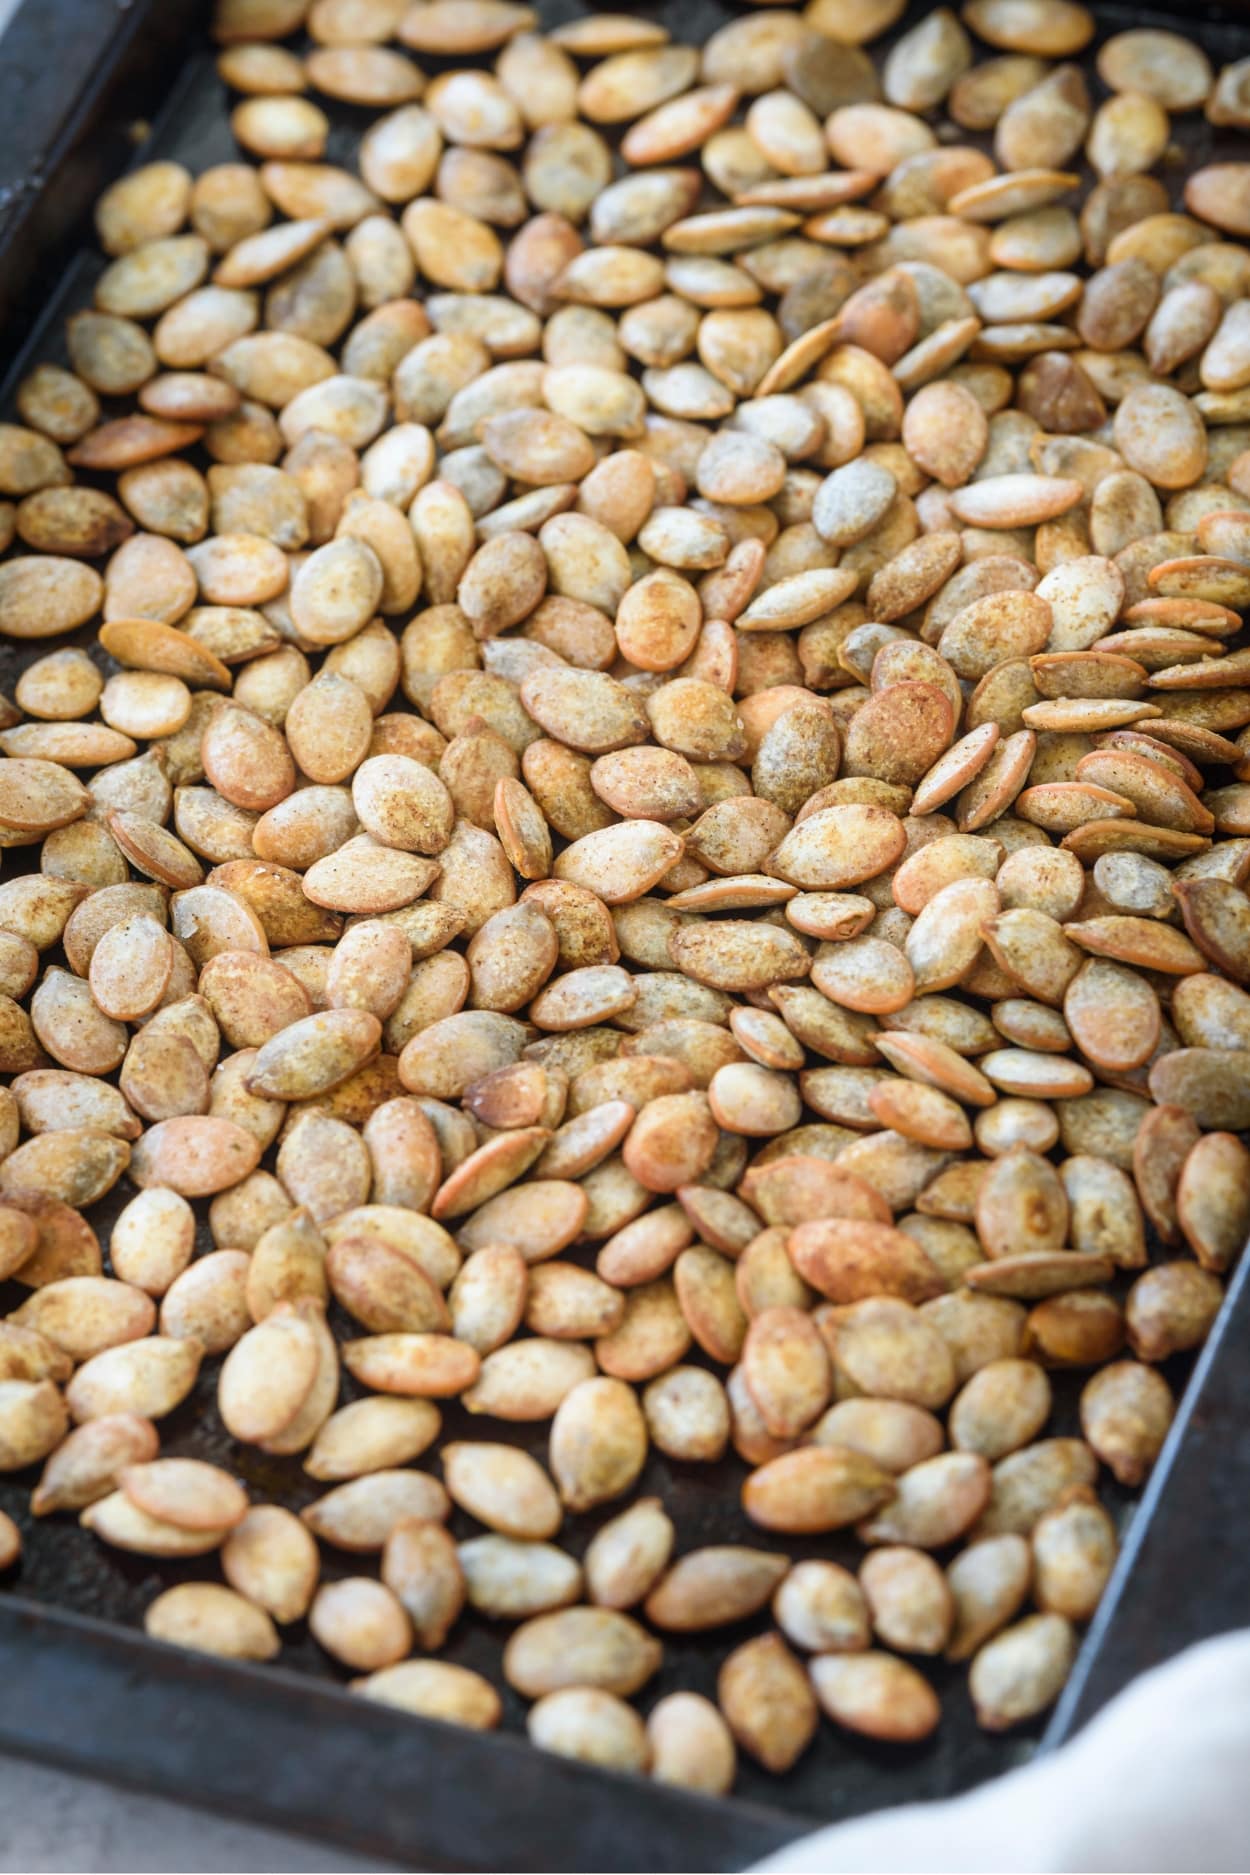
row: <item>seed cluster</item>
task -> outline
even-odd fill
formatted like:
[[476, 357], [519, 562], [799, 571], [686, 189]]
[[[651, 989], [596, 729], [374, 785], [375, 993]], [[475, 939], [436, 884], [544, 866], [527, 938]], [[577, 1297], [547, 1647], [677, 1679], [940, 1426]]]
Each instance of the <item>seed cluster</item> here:
[[[1073, 0], [976, 0], [930, 13], [875, 63], [862, 47], [897, 25], [900, 0], [822, 0], [740, 16], [696, 50], [633, 15], [589, 15], [547, 34], [512, 0], [217, 0], [216, 31], [241, 159], [202, 173], [151, 161], [111, 187], [96, 211], [107, 266], [67, 333], [69, 365], [33, 369], [0, 440], [0, 633], [32, 645], [0, 729], [0, 844], [15, 850], [0, 917], [0, 1275], [29, 1292], [0, 1325], [0, 1471], [40, 1465], [32, 1514], [77, 1514], [101, 1542], [156, 1559], [217, 1555], [224, 1582], [180, 1582], [151, 1603], [148, 1631], [189, 1648], [267, 1660], [300, 1620], [366, 1697], [477, 1728], [499, 1723], [497, 1689], [436, 1655], [466, 1607], [514, 1624], [502, 1663], [541, 1748], [722, 1793], [740, 1750], [784, 1773], [828, 1718], [874, 1740], [921, 1740], [941, 1719], [923, 1659], [967, 1660], [980, 1723], [1001, 1730], [1056, 1698], [1117, 1553], [1098, 1478], [1143, 1482], [1174, 1415], [1162, 1361], [1203, 1343], [1250, 1215], [1250, 648], [1238, 646], [1250, 593], [1250, 161], [1175, 172], [1170, 115], [1199, 111], [1231, 138], [1250, 129], [1250, 59], [1214, 74], [1201, 50], [1166, 31], [1119, 32], [1098, 50], [1096, 97], [1078, 63], [1095, 23]], [[207, 1360], [226, 1432], [327, 1485], [300, 1518], [159, 1440]], [[742, 1541], [679, 1554], [664, 1502], [633, 1494], [649, 1452], [706, 1465], [732, 1449], [744, 1466]], [[770, 1607], [776, 1628], [725, 1649], [717, 1703], [680, 1691], [637, 1713], [669, 1634], [730, 1627]], [[439, 1443], [450, 1399], [485, 1421], [549, 1425], [548, 1463], [490, 1436]], [[355, 173], [323, 161], [331, 120], [318, 98], [371, 110]], [[1081, 1437], [1052, 1437], [1052, 1370], [1082, 1370]], [[775, 1545], [851, 1528], [865, 1548], [859, 1572]], [[321, 1583], [318, 1544], [377, 1561], [379, 1570]], [[129, 1180], [106, 1254], [84, 1212]], [[612, 1505], [580, 1561], [559, 1543], [572, 1518]], [[0, 1515], [0, 1567], [20, 1556], [19, 1530]], [[217, 1247], [196, 1257], [197, 1204]], [[452, 1506], [485, 1532], [453, 1540]]]

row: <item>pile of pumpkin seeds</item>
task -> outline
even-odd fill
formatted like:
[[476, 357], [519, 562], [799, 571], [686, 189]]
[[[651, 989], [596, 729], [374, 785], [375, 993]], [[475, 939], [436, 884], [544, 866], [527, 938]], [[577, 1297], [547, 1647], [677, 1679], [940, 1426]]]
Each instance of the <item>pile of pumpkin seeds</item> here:
[[[876, 1740], [921, 1740], [942, 1717], [925, 1660], [967, 1661], [978, 1719], [995, 1730], [1034, 1718], [1056, 1698], [1117, 1556], [1099, 1480], [1144, 1481], [1175, 1412], [1162, 1363], [1203, 1343], [1250, 1216], [1250, 650], [1237, 644], [1250, 594], [1250, 160], [1181, 166], [1171, 119], [1201, 113], [1233, 149], [1250, 128], [1250, 58], [1221, 71], [1174, 33], [1120, 31], [1081, 69], [1095, 20], [1073, 0], [970, 0], [898, 33], [899, 0], [822, 0], [737, 15], [696, 49], [641, 16], [590, 13], [547, 33], [513, 0], [219, 0], [215, 28], [240, 158], [200, 174], [149, 161], [106, 191], [96, 217], [107, 266], [67, 330], [68, 364], [34, 368], [0, 437], [0, 632], [23, 648], [0, 759], [0, 1275], [28, 1293], [0, 1325], [0, 1470], [30, 1473], [33, 1515], [76, 1517], [103, 1543], [150, 1558], [216, 1557], [222, 1581], [179, 1581], [150, 1604], [148, 1631], [180, 1645], [263, 1661], [301, 1621], [365, 1697], [475, 1728], [499, 1723], [499, 1691], [437, 1655], [466, 1608], [512, 1625], [502, 1664], [541, 1748], [721, 1793], [741, 1751], [784, 1773], [828, 1720]], [[231, 1439], [301, 1463], [325, 1491], [300, 1517], [160, 1439], [205, 1362]], [[741, 1478], [741, 1542], [679, 1553], [664, 1501], [633, 1494], [650, 1449]], [[670, 1634], [725, 1629], [718, 1703], [682, 1690], [638, 1713]], [[336, 102], [373, 113], [352, 172], [323, 160]], [[1080, 1436], [1052, 1436], [1053, 1370], [1080, 1371]], [[550, 1429], [545, 1466], [498, 1432], [518, 1421]], [[811, 1541], [852, 1528], [863, 1547], [857, 1575]], [[359, 1573], [320, 1582], [320, 1544], [361, 1558]], [[465, 1406], [483, 1436], [440, 1440], [448, 1400]], [[124, 1202], [104, 1249], [89, 1214], [118, 1185]], [[19, 1528], [0, 1516], [0, 1566], [20, 1563]], [[563, 1544], [588, 1512], [597, 1528], [581, 1559]]]

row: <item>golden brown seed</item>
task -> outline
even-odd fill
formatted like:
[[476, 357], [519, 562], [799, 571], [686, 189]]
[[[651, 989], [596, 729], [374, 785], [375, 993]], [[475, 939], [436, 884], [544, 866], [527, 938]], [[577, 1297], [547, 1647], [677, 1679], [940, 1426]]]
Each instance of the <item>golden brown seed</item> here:
[[221, 1551], [222, 1570], [233, 1589], [266, 1611], [277, 1623], [285, 1624], [304, 1617], [315, 1592], [319, 1573], [319, 1560], [314, 1540], [303, 1524], [288, 1511], [275, 1505], [254, 1505], [230, 1533]]
[[779, 1773], [790, 1768], [810, 1745], [817, 1725], [817, 1704], [802, 1668], [778, 1634], [771, 1633], [747, 1642], [734, 1651], [723, 1664], [718, 1679], [717, 1695], [720, 1708], [737, 1742], [769, 1770]]
[[528, 1455], [509, 1447], [486, 1444], [454, 1444], [443, 1449], [446, 1483], [454, 1501], [496, 1531], [515, 1538], [540, 1539], [554, 1534], [561, 1521], [560, 1506], [548, 1477]]
[[826, 1714], [838, 1724], [867, 1736], [895, 1741], [909, 1741], [925, 1737], [936, 1727], [940, 1711], [935, 1693], [917, 1671], [892, 1656], [873, 1652], [849, 1654], [822, 1654], [811, 1663], [809, 1671], [816, 1696]]
[[276, 1657], [281, 1644], [268, 1614], [235, 1591], [210, 1582], [185, 1582], [163, 1592], [145, 1611], [144, 1626], [149, 1635], [176, 1645], [229, 1658], [267, 1660]]
[[979, 1723], [988, 1730], [1003, 1730], [1034, 1716], [1051, 1705], [1063, 1686], [1075, 1657], [1076, 1638], [1069, 1622], [1058, 1614], [1049, 1613], [1031, 1616], [989, 1642], [974, 1658], [969, 1678]]
[[743, 1506], [750, 1518], [765, 1528], [797, 1533], [831, 1530], [859, 1520], [870, 1508], [887, 1501], [895, 1490], [891, 1477], [869, 1459], [849, 1448], [814, 1446], [776, 1456], [756, 1470], [743, 1486]]
[[248, 1507], [246, 1492], [232, 1477], [201, 1460], [156, 1458], [150, 1461], [125, 1465], [117, 1472], [118, 1484], [130, 1503], [150, 1517], [190, 1530], [215, 1530], [234, 1527], [242, 1520]]
[[1090, 1447], [1081, 1440], [1054, 1438], [1041, 1441], [999, 1461], [995, 1467], [990, 1502], [977, 1527], [978, 1537], [1030, 1533], [1040, 1515], [1053, 1506], [1072, 1485], [1092, 1485], [1097, 1475], [1097, 1461]]
[[755, 1612], [768, 1600], [789, 1568], [789, 1558], [733, 1545], [694, 1550], [677, 1561], [646, 1598], [645, 1611], [653, 1626], [687, 1632], [731, 1624]]
[[158, 1434], [150, 1421], [137, 1415], [125, 1413], [97, 1417], [74, 1429], [49, 1457], [30, 1503], [36, 1517], [58, 1510], [78, 1510], [113, 1491], [121, 1468], [155, 1459], [159, 1446]]
[[470, 1670], [440, 1661], [406, 1661], [370, 1672], [367, 1677], [351, 1683], [352, 1689], [366, 1698], [413, 1713], [478, 1730], [489, 1730], [499, 1723], [502, 1708], [496, 1691], [485, 1679]]
[[490, 1534], [459, 1545], [457, 1555], [464, 1577], [464, 1589], [471, 1606], [491, 1616], [524, 1619], [578, 1600], [582, 1588], [582, 1567], [564, 1552], [550, 1544], [520, 1541]]
[[700, 1695], [681, 1692], [667, 1695], [652, 1708], [646, 1724], [651, 1754], [650, 1774], [658, 1781], [715, 1794], [726, 1794], [732, 1786], [736, 1768], [733, 1738], [716, 1707]]
[[943, 1406], [954, 1391], [955, 1371], [946, 1345], [922, 1317], [901, 1300], [873, 1300], [854, 1303], [838, 1326], [837, 1363], [863, 1391], [873, 1395], [905, 1400], [912, 1404], [931, 1408]]
[[982, 1642], [1013, 1618], [1029, 1590], [1033, 1564], [1029, 1544], [1018, 1534], [987, 1537], [960, 1552], [948, 1567], [947, 1578], [954, 1604], [954, 1628], [947, 1651], [947, 1658], [961, 1661], [976, 1652]]
[[1076, 1621], [1088, 1620], [1094, 1614], [1116, 1558], [1117, 1542], [1113, 1523], [1092, 1492], [1079, 1490], [1039, 1520], [1032, 1537], [1035, 1562], [1035, 1596], [1043, 1610]]
[[601, 1527], [589, 1544], [585, 1559], [586, 1583], [591, 1601], [600, 1606], [624, 1609], [638, 1604], [666, 1567], [674, 1544], [674, 1527], [656, 1498], [640, 1499]]
[[447, 1496], [437, 1481], [415, 1470], [377, 1470], [341, 1484], [305, 1508], [301, 1514], [305, 1523], [322, 1541], [355, 1553], [370, 1553], [384, 1548], [399, 1525], [413, 1519], [443, 1522], [450, 1511]]
[[321, 1646], [342, 1664], [373, 1673], [402, 1659], [411, 1648], [412, 1630], [408, 1617], [397, 1597], [382, 1584], [366, 1577], [350, 1577], [322, 1585], [315, 1596], [308, 1614], [310, 1629]]
[[600, 1688], [567, 1687], [542, 1697], [532, 1708], [526, 1725], [532, 1742], [541, 1749], [614, 1770], [639, 1773], [649, 1765], [650, 1748], [643, 1722], [631, 1706]]
[[629, 1616], [608, 1608], [574, 1608], [543, 1615], [523, 1624], [511, 1637], [504, 1652], [504, 1673], [510, 1684], [528, 1698], [539, 1698], [568, 1686], [594, 1686], [627, 1698], [655, 1674], [662, 1658], [662, 1646]]
[[149, 1335], [146, 1339], [123, 1342], [91, 1357], [78, 1369], [65, 1395], [71, 1415], [80, 1422], [115, 1413], [136, 1413], [145, 1418], [160, 1418], [174, 1409], [192, 1389], [200, 1365], [200, 1350], [197, 1344]]
[[861, 1534], [866, 1541], [903, 1543], [926, 1549], [944, 1545], [971, 1526], [984, 1508], [990, 1494], [990, 1471], [981, 1456], [966, 1452], [950, 1452], [924, 1461], [901, 1476], [896, 1497], [862, 1527]]
[[795, 1436], [816, 1419], [829, 1400], [831, 1377], [827, 1353], [818, 1333], [805, 1313], [791, 1308], [769, 1308], [752, 1319], [742, 1352], [742, 1375], [769, 1432], [780, 1439]]
[[554, 1414], [551, 1432], [550, 1463], [565, 1504], [577, 1511], [621, 1495], [635, 1482], [645, 1460], [647, 1445], [646, 1424], [634, 1393], [622, 1380], [607, 1376], [581, 1381], [566, 1394]]

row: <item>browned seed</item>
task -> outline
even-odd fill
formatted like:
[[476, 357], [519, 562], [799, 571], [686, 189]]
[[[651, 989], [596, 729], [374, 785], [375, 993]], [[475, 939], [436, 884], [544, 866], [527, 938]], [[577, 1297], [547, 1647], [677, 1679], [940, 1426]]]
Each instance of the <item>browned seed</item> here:
[[1045, 1710], [1057, 1698], [1075, 1658], [1076, 1636], [1069, 1622], [1059, 1614], [1049, 1613], [1031, 1616], [999, 1634], [984, 1646], [973, 1661], [970, 1680], [979, 1723], [988, 1730], [1004, 1730]]
[[728, 1545], [692, 1551], [678, 1560], [651, 1591], [645, 1603], [646, 1616], [654, 1626], [686, 1633], [734, 1623], [759, 1609], [769, 1599], [789, 1568], [789, 1558], [771, 1553]]
[[1213, 1132], [1196, 1141], [1184, 1161], [1175, 1193], [1176, 1213], [1186, 1240], [1205, 1269], [1220, 1271], [1228, 1267], [1239, 1252], [1247, 1233], [1247, 1165], [1243, 1162], [1246, 1149], [1232, 1133]]
[[539, 1616], [515, 1630], [504, 1651], [504, 1673], [510, 1684], [532, 1699], [568, 1686], [596, 1686], [624, 1697], [638, 1690], [658, 1669], [662, 1655], [661, 1645], [628, 1615], [610, 1608], [574, 1608]]
[[1164, 1100], [1144, 1117], [1132, 1147], [1132, 1169], [1142, 1207], [1164, 1243], [1178, 1243], [1181, 1238], [1177, 1224], [1177, 1184], [1191, 1148], [1198, 1144], [1199, 1132], [1197, 1120], [1182, 1106]]
[[990, 1503], [977, 1527], [978, 1538], [1013, 1533], [1028, 1535], [1040, 1515], [1048, 1509], [1072, 1486], [1093, 1484], [1097, 1466], [1092, 1450], [1082, 1440], [1068, 1439], [1044, 1439], [996, 1463]]
[[780, 1772], [791, 1767], [811, 1743], [817, 1724], [817, 1705], [801, 1665], [778, 1634], [771, 1633], [744, 1643], [731, 1654], [720, 1669], [717, 1692], [719, 1706], [738, 1743], [769, 1770]]
[[161, 1418], [183, 1400], [194, 1384], [201, 1357], [197, 1344], [150, 1336], [109, 1346], [87, 1360], [75, 1375], [66, 1394], [66, 1403], [75, 1420], [84, 1421], [114, 1412], [133, 1412], [147, 1418]]
[[[418, 1471], [378, 1469], [339, 1485], [311, 1504], [301, 1514], [304, 1522], [320, 1540], [354, 1553], [372, 1553], [389, 1546], [395, 1530], [411, 1520], [443, 1522], [450, 1511], [447, 1495], [437, 1481]], [[396, 1582], [388, 1580], [388, 1585], [398, 1591]]]
[[352, 1690], [364, 1697], [414, 1714], [480, 1730], [488, 1730], [499, 1724], [502, 1706], [493, 1687], [477, 1673], [444, 1661], [402, 1660], [369, 1672], [367, 1677], [351, 1682]]
[[268, 1613], [234, 1591], [210, 1582], [184, 1582], [160, 1594], [145, 1611], [145, 1629], [151, 1636], [177, 1646], [228, 1658], [270, 1660], [279, 1652], [280, 1642]]
[[736, 1767], [733, 1737], [716, 1707], [700, 1695], [681, 1692], [668, 1695], [653, 1707], [646, 1724], [651, 1753], [650, 1773], [657, 1781], [717, 1794], [726, 1794], [733, 1784]]
[[1027, 1594], [1032, 1571], [1032, 1557], [1025, 1538], [1015, 1533], [988, 1537], [962, 1551], [949, 1566], [947, 1576], [955, 1607], [955, 1624], [946, 1656], [953, 1660], [964, 1660], [977, 1651], [980, 1645], [1014, 1616]]
[[631, 1706], [602, 1689], [568, 1687], [542, 1697], [531, 1710], [527, 1723], [530, 1739], [538, 1748], [613, 1770], [638, 1773], [648, 1768], [650, 1748], [643, 1722]]
[[788, 1240], [788, 1253], [797, 1272], [820, 1293], [836, 1303], [850, 1303], [873, 1295], [892, 1294], [917, 1304], [941, 1292], [941, 1280], [921, 1248], [890, 1225], [852, 1218], [815, 1220], [798, 1225]]
[[342, 1664], [374, 1673], [401, 1660], [410, 1650], [412, 1638], [411, 1622], [398, 1598], [384, 1585], [366, 1577], [347, 1577], [319, 1587], [309, 1611], [309, 1625], [317, 1641]]
[[151, 1517], [187, 1530], [227, 1530], [241, 1521], [248, 1507], [246, 1492], [233, 1478], [216, 1467], [195, 1459], [155, 1458], [150, 1461], [123, 1465], [116, 1475], [121, 1489], [132, 1505]]
[[133, 1152], [129, 1169], [132, 1180], [141, 1186], [164, 1185], [186, 1197], [209, 1195], [230, 1188], [256, 1168], [261, 1154], [260, 1143], [231, 1121], [203, 1116], [185, 1116], [161, 1121], [146, 1133]]
[[1096, 1609], [1116, 1558], [1117, 1542], [1113, 1523], [1091, 1492], [1079, 1492], [1040, 1519], [1033, 1536], [1037, 1580], [1036, 1597], [1045, 1610], [1076, 1620], [1088, 1620]]
[[641, 1499], [602, 1526], [587, 1548], [585, 1565], [587, 1586], [592, 1602], [601, 1606], [623, 1609], [637, 1604], [663, 1571], [672, 1552], [674, 1528], [656, 1498]]
[[888, 1501], [895, 1489], [891, 1477], [866, 1456], [839, 1446], [813, 1446], [777, 1455], [754, 1471], [743, 1488], [743, 1505], [748, 1517], [765, 1528], [788, 1533], [807, 1533], [831, 1530], [857, 1521], [872, 1508]]
[[1125, 1340], [1122, 1312], [1111, 1297], [1095, 1292], [1075, 1290], [1046, 1299], [1030, 1311], [1026, 1334], [1026, 1351], [1052, 1365], [1094, 1365], [1119, 1353]]
[[1118, 1362], [1103, 1368], [1084, 1388], [1081, 1399], [1082, 1428], [1098, 1456], [1124, 1485], [1138, 1485], [1147, 1477], [1164, 1442], [1174, 1413], [1173, 1394], [1160, 1373], [1137, 1362]]
[[927, 1682], [914, 1670], [892, 1656], [881, 1653], [864, 1652], [855, 1654], [823, 1654], [811, 1663], [810, 1674], [821, 1707], [834, 1722], [863, 1735], [895, 1741], [908, 1741], [925, 1737], [935, 1728], [939, 1715], [938, 1702]]
[[464, 1588], [469, 1604], [487, 1615], [524, 1619], [576, 1601], [582, 1589], [582, 1567], [563, 1551], [547, 1543], [525, 1542], [491, 1533], [459, 1545], [457, 1556], [464, 1578]]
[[1162, 1264], [1138, 1277], [1126, 1302], [1126, 1321], [1131, 1344], [1143, 1359], [1158, 1360], [1177, 1350], [1201, 1345], [1221, 1303], [1218, 1283], [1211, 1271], [1186, 1262]]

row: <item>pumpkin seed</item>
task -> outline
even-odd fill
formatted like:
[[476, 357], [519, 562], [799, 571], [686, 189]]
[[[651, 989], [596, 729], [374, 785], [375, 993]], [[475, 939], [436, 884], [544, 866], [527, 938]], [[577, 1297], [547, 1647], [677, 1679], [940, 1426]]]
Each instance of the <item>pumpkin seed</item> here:
[[731, 1789], [737, 1768], [733, 1737], [716, 1707], [700, 1695], [680, 1691], [663, 1697], [652, 1709], [647, 1720], [647, 1736], [650, 1749], [650, 1774], [658, 1781], [722, 1796]]
[[260, 1504], [251, 1506], [241, 1521], [231, 1530], [221, 1550], [222, 1569], [231, 1587], [282, 1625], [301, 1619], [307, 1612], [317, 1587], [319, 1563], [315, 1542], [301, 1522], [281, 1506]]
[[653, 1625], [662, 1629], [689, 1632], [731, 1624], [754, 1613], [767, 1602], [789, 1569], [789, 1558], [739, 1546], [721, 1546], [692, 1551], [678, 1560], [649, 1593], [644, 1612]]
[[352, 1689], [367, 1698], [423, 1716], [479, 1730], [491, 1729], [499, 1723], [502, 1709], [497, 1693], [484, 1678], [468, 1669], [440, 1661], [405, 1661], [371, 1671], [368, 1677], [352, 1682]]
[[1035, 1594], [1044, 1612], [1057, 1614], [1074, 1621], [1088, 1620], [1095, 1611], [1115, 1561], [1117, 1544], [1113, 1523], [1090, 1491], [1074, 1491], [1066, 1502], [1045, 1514], [1039, 1521], [1032, 1536], [1036, 1573]]
[[308, 1613], [309, 1626], [317, 1642], [341, 1664], [373, 1674], [400, 1661], [411, 1649], [412, 1631], [408, 1617], [398, 1598], [383, 1584], [366, 1577], [349, 1577], [323, 1584], [317, 1590]]
[[987, 1730], [1003, 1730], [1035, 1716], [1051, 1705], [1064, 1685], [1076, 1653], [1076, 1638], [1070, 1623], [1056, 1612], [1030, 1616], [988, 1642], [974, 1657], [969, 1679], [979, 1723]]
[[1032, 1571], [1032, 1555], [1024, 1537], [1013, 1533], [987, 1537], [961, 1552], [948, 1567], [947, 1578], [954, 1605], [954, 1625], [946, 1656], [953, 1660], [965, 1660], [977, 1652], [983, 1643], [1012, 1619], [1028, 1593]]
[[532, 1742], [541, 1749], [613, 1770], [639, 1772], [646, 1769], [651, 1755], [645, 1724], [632, 1707], [605, 1690], [592, 1687], [565, 1687], [542, 1697], [531, 1709], [526, 1725]]
[[625, 1697], [640, 1689], [657, 1671], [662, 1657], [661, 1644], [628, 1615], [612, 1609], [577, 1607], [541, 1615], [522, 1624], [509, 1639], [504, 1654], [504, 1674], [510, 1685], [530, 1699], [537, 1699], [571, 1686], [593, 1687]]
[[[389, 1545], [396, 1529], [413, 1520], [442, 1522], [450, 1511], [447, 1496], [437, 1481], [417, 1471], [380, 1469], [342, 1483], [310, 1505], [301, 1514], [304, 1522], [320, 1540], [355, 1553], [375, 1552]], [[392, 1589], [397, 1584], [383, 1573]]]
[[778, 1774], [790, 1768], [810, 1745], [817, 1726], [817, 1704], [802, 1668], [779, 1634], [770, 1633], [744, 1643], [727, 1658], [719, 1672], [717, 1694], [720, 1709], [738, 1744], [768, 1769]]
[[852, 1654], [823, 1654], [809, 1664], [810, 1677], [822, 1709], [836, 1724], [870, 1737], [903, 1742], [924, 1738], [935, 1728], [940, 1713], [935, 1693], [917, 1671], [893, 1656], [872, 1651]]
[[564, 1502], [570, 1509], [581, 1510], [621, 1495], [633, 1484], [642, 1469], [647, 1449], [646, 1421], [631, 1389], [621, 1380], [605, 1376], [585, 1379], [571, 1388], [556, 1408], [551, 1427], [550, 1464]]

